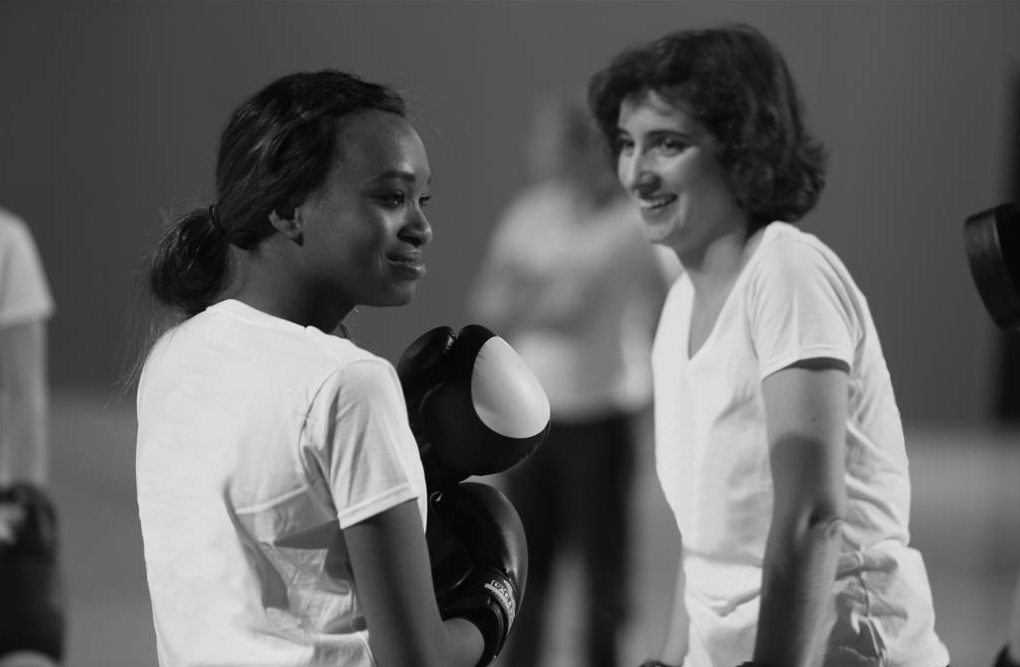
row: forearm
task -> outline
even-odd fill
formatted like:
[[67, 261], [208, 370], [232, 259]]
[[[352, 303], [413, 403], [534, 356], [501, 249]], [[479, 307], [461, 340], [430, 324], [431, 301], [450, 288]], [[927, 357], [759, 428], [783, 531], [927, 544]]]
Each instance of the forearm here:
[[45, 395], [30, 398], [23, 396], [15, 397], [3, 395], [3, 407], [0, 411], [0, 472], [0, 482], [15, 480], [26, 481], [45, 486], [48, 476], [47, 472], [49, 467], [46, 400]]
[[0, 472], [5, 481], [16, 479], [45, 485], [48, 475], [48, 394], [46, 382], [45, 327], [41, 322], [4, 329], [0, 338], [0, 443]]
[[755, 664], [765, 667], [805, 667], [811, 663], [814, 651], [821, 645], [819, 636], [826, 605], [832, 589], [842, 536], [843, 520], [833, 517], [824, 516], [793, 526], [772, 526], [765, 552], [761, 601], [754, 657]]
[[659, 658], [662, 663], [678, 666], [682, 664], [688, 651], [688, 643], [689, 621], [685, 604], [685, 585], [686, 581], [682, 562], [678, 563], [672, 603], [667, 623], [665, 636]]
[[466, 619], [455, 617], [444, 621], [443, 626], [446, 636], [445, 664], [454, 667], [474, 667], [482, 654], [483, 648], [483, 637], [478, 627]]

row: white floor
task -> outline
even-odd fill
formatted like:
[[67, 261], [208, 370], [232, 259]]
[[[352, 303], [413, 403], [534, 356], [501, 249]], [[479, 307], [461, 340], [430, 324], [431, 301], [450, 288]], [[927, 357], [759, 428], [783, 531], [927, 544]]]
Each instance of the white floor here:
[[[145, 584], [133, 480], [135, 422], [129, 402], [102, 397], [55, 395], [52, 402], [52, 425], [54, 495], [61, 511], [64, 564], [70, 603], [68, 667], [156, 667], [154, 639]], [[1006, 634], [1006, 616], [1020, 566], [1020, 432], [954, 431], [914, 428], [907, 431], [914, 489], [912, 518], [913, 544], [925, 553], [936, 606], [938, 631], [949, 648], [955, 667], [988, 666]], [[649, 446], [642, 448], [634, 498], [632, 606], [631, 620], [623, 635], [624, 666], [635, 666], [661, 641], [676, 559], [676, 530], [653, 476]], [[577, 606], [584, 603], [579, 597], [575, 564], [568, 558], [563, 560], [550, 640], [542, 667], [572, 667], [580, 664], [576, 656]]]

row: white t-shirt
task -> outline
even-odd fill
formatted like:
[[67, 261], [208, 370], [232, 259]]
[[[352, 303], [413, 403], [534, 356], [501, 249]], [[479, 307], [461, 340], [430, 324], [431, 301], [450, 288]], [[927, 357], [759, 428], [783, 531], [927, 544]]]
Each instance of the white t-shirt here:
[[932, 667], [948, 663], [948, 653], [935, 633], [930, 587], [920, 554], [908, 546], [910, 488], [902, 428], [890, 378], [867, 303], [839, 258], [815, 237], [783, 222], [770, 223], [737, 279], [707, 340], [689, 360], [687, 351], [693, 293], [689, 278], [681, 275], [667, 298], [653, 348], [657, 473], [682, 535], [690, 634], [686, 667], [730, 667], [750, 659], [754, 646], [766, 539], [771, 521], [773, 494], [762, 391], [763, 378], [799, 360], [825, 357], [843, 361], [850, 367], [845, 465], [848, 502], [841, 557], [826, 626], [828, 654], [823, 665], [881, 665], [885, 667]]
[[45, 319], [52, 315], [54, 306], [41, 261], [35, 244], [25, 223], [7, 211], [0, 209], [0, 329]]
[[341, 530], [403, 502], [416, 499], [424, 527], [426, 511], [425, 477], [409, 426], [398, 378], [390, 363], [342, 339], [274, 317], [231, 299], [211, 307], [167, 333], [154, 348], [145, 365], [138, 390], [137, 490], [146, 566], [161, 667], [373, 666], [366, 627]]
[[520, 282], [534, 287], [535, 310], [555, 314], [550, 322], [539, 319], [515, 332], [509, 341], [534, 374], [547, 394], [555, 419], [587, 419], [610, 410], [631, 410], [648, 404], [651, 388], [648, 354], [655, 313], [650, 292], [656, 282], [661, 290], [666, 280], [662, 263], [646, 239], [635, 210], [622, 196], [595, 210], [569, 187], [553, 182], [543, 182], [525, 191], [513, 202], [494, 229], [491, 260], [512, 268]]

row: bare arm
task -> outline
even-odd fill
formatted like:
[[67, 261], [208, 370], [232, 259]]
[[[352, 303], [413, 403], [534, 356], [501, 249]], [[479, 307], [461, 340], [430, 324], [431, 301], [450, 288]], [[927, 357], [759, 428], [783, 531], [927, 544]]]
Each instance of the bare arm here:
[[38, 321], [0, 329], [0, 420], [3, 426], [0, 430], [0, 470], [5, 478], [23, 480], [45, 486], [48, 476], [48, 398], [46, 368], [46, 321]]
[[369, 641], [377, 664], [382, 667], [472, 667], [478, 662], [483, 650], [482, 635], [475, 625], [461, 618], [441, 619], [434, 593], [424, 532], [416, 503], [409, 501], [347, 528], [344, 532], [355, 580], [369, 631]]
[[682, 665], [688, 651], [688, 641], [689, 621], [684, 600], [686, 580], [682, 562], [678, 560], [673, 599], [666, 630], [666, 635], [660, 655], [660, 661], [668, 665]]
[[771, 465], [775, 494], [774, 510], [764, 558], [762, 594], [754, 663], [771, 667], [807, 667], [820, 644], [820, 621], [834, 581], [841, 541], [846, 502], [844, 471], [845, 431], [848, 373], [844, 363], [831, 359], [817, 359], [799, 363], [779, 371], [764, 380], [763, 387]]

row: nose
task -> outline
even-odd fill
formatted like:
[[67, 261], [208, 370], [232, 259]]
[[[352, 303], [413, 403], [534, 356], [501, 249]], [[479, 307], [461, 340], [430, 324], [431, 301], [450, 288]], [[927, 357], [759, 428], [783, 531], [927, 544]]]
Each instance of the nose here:
[[417, 208], [409, 214], [409, 218], [399, 231], [398, 238], [417, 247], [421, 247], [427, 245], [431, 240], [433, 236], [433, 232], [425, 214], [420, 208]]
[[627, 153], [621, 153], [618, 158], [618, 177], [622, 185], [629, 193], [638, 195], [649, 194], [655, 191], [658, 186], [658, 177], [651, 168], [643, 152], [634, 150]]

